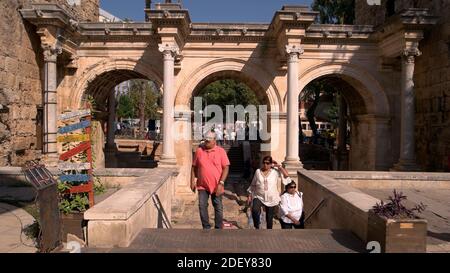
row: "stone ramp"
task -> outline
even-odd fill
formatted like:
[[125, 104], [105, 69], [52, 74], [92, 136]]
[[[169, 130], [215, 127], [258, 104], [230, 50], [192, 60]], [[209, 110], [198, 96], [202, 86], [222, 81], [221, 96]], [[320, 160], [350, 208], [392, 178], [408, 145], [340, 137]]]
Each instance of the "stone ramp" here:
[[95, 249], [84, 249], [84, 252], [89, 252], [118, 253], [122, 252], [135, 253], [350, 253], [365, 252], [365, 248], [363, 244], [356, 236], [349, 232], [344, 230], [328, 230], [316, 229], [294, 230], [217, 230], [185, 229], [144, 229], [136, 238], [129, 248]]

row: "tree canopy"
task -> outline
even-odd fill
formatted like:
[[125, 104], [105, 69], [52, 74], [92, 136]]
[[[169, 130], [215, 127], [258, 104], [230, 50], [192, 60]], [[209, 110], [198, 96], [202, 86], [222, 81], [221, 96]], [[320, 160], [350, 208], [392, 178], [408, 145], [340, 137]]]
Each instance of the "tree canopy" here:
[[312, 9], [319, 12], [318, 23], [325, 24], [353, 24], [355, 19], [355, 0], [315, 0], [312, 4]]
[[212, 83], [208, 85], [199, 92], [200, 93], [196, 96], [203, 97], [204, 101], [204, 107], [206, 102], [208, 105], [215, 104], [221, 107], [225, 111], [227, 105], [242, 105], [245, 107], [249, 105], [257, 105], [263, 104], [256, 95], [248, 86], [244, 84], [231, 79], [227, 79], [225, 80], [219, 80]]
[[130, 118], [153, 119], [159, 119], [161, 107], [160, 106], [160, 95], [154, 83], [150, 81], [144, 80], [131, 80], [129, 89], [123, 94], [118, 97], [117, 116], [120, 118]]

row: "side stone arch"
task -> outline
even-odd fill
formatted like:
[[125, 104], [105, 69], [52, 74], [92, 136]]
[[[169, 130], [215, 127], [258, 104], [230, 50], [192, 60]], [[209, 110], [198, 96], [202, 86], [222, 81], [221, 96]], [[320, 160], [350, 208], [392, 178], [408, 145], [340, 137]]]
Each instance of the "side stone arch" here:
[[124, 81], [135, 78], [141, 78], [154, 81], [159, 88], [160, 92], [162, 92], [163, 78], [162, 74], [157, 70], [154, 69], [150, 64], [140, 61], [132, 59], [112, 59], [104, 60], [88, 67], [83, 72], [78, 78], [73, 87], [69, 98], [69, 102], [73, 108], [81, 106], [82, 100], [85, 93], [88, 89], [89, 84], [91, 83], [103, 74], [116, 71], [118, 75], [123, 74], [123, 77], [119, 80]]
[[175, 107], [187, 109], [188, 108], [192, 97], [195, 91], [202, 81], [212, 75], [219, 73], [226, 73], [227, 71], [241, 73], [243, 77], [250, 79], [258, 84], [260, 89], [264, 90], [265, 95], [269, 103], [270, 111], [275, 112], [279, 112], [282, 108], [282, 100], [279, 92], [276, 86], [273, 82], [274, 77], [264, 70], [254, 64], [244, 60], [231, 58], [222, 58], [205, 63], [187, 75], [181, 83], [175, 98]]
[[[298, 95], [312, 81], [321, 77], [328, 76], [336, 76], [341, 78], [355, 89], [364, 101], [367, 110], [367, 114], [370, 114], [387, 118], [390, 116], [390, 112], [388, 99], [382, 87], [376, 79], [369, 73], [362, 68], [354, 65], [341, 63], [328, 63], [330, 62], [312, 66], [299, 75], [299, 86]], [[285, 95], [284, 102], [286, 103], [287, 98]]]
[[377, 80], [369, 73], [361, 67], [349, 64], [327, 62], [307, 68], [299, 76], [299, 85], [298, 96], [310, 82], [316, 79], [327, 76], [341, 79], [349, 87], [341, 92], [348, 102], [350, 111], [351, 134], [350, 138], [351, 142], [351, 148], [349, 158], [349, 169], [361, 171], [376, 170], [389, 170], [393, 163], [393, 155], [391, 151], [392, 136], [391, 119], [391, 114], [387, 96], [383, 88]]

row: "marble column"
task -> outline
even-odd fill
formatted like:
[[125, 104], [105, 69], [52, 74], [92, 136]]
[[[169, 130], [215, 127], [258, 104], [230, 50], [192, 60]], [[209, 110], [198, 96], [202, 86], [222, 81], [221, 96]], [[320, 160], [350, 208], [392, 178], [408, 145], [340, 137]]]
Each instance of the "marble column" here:
[[287, 92], [287, 125], [286, 148], [286, 155], [284, 165], [289, 169], [298, 169], [303, 167], [299, 157], [299, 89], [298, 77], [299, 65], [299, 56], [303, 54], [303, 50], [300, 46], [292, 45], [286, 45], [286, 52], [288, 56], [288, 66], [287, 79], [288, 83]]
[[112, 90], [111, 94], [109, 95], [108, 102], [108, 118], [107, 137], [106, 146], [107, 150], [115, 150], [115, 134], [116, 128], [115, 124], [116, 114], [116, 107], [115, 90]]
[[399, 162], [394, 166], [394, 170], [401, 171], [418, 171], [419, 169], [416, 163], [415, 152], [415, 104], [414, 83], [413, 79], [415, 62], [415, 57], [420, 56], [421, 52], [416, 48], [412, 48], [404, 50], [402, 57], [401, 89], [401, 94], [400, 98], [401, 104], [401, 121], [400, 144], [400, 155]]
[[44, 142], [44, 148], [43, 152], [46, 157], [46, 165], [55, 166], [58, 160], [57, 141], [56, 142], [57, 136], [57, 56], [62, 53], [62, 49], [57, 46], [43, 45], [44, 65]]
[[176, 159], [174, 145], [174, 91], [175, 93], [174, 86], [174, 65], [175, 57], [179, 52], [179, 48], [175, 45], [159, 45], [159, 51], [163, 53], [164, 68], [163, 91], [163, 123], [162, 127], [163, 139], [163, 149], [161, 159], [161, 163], [164, 165], [172, 165], [176, 164]]

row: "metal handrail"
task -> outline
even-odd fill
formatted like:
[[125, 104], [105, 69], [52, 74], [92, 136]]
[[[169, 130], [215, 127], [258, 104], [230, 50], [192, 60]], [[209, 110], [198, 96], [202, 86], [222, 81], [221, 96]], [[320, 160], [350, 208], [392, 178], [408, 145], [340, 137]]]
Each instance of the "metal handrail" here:
[[328, 198], [322, 198], [318, 205], [316, 205], [316, 206], [311, 213], [305, 220], [304, 222], [307, 223], [310, 218], [321, 208], [327, 199]]
[[156, 193], [152, 195], [152, 199], [157, 209], [161, 214], [163, 223], [165, 224], [166, 228], [171, 229], [172, 227], [170, 222], [165, 211], [157, 194]]

